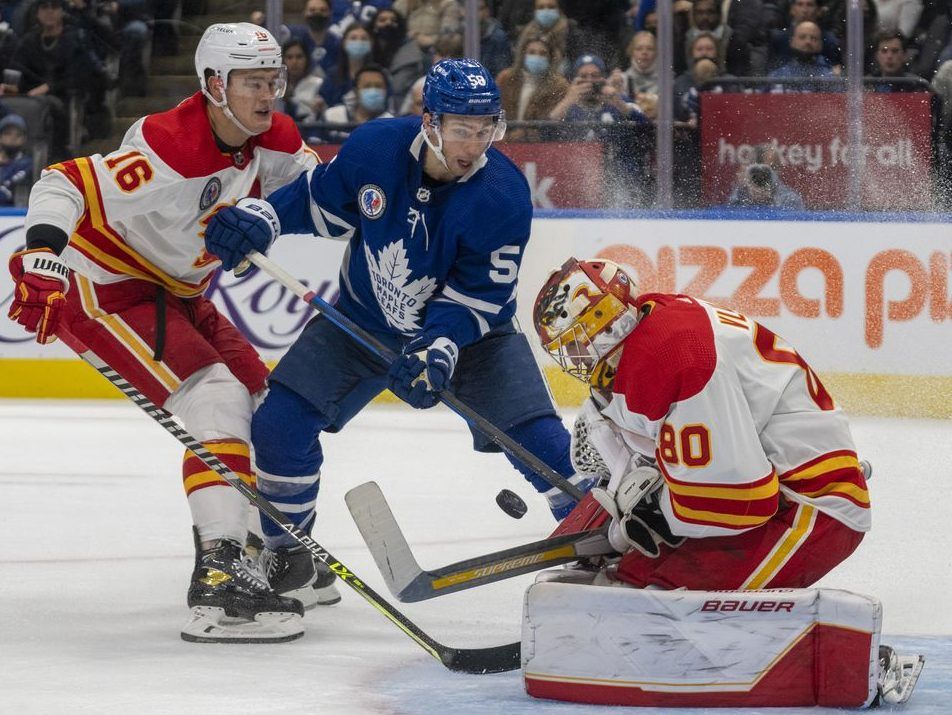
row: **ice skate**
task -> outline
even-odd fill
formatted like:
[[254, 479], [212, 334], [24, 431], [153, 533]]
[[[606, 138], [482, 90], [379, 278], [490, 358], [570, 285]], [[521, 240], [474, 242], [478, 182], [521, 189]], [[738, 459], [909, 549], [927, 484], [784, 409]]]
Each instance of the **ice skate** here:
[[303, 546], [284, 547], [273, 550], [265, 549], [261, 557], [262, 570], [267, 576], [268, 582], [275, 592], [301, 601], [305, 609], [336, 604], [342, 599], [335, 583], [337, 576], [324, 562], [314, 558]]
[[295, 599], [279, 596], [271, 589], [237, 542], [227, 539], [220, 539], [210, 548], [203, 550], [197, 546], [196, 562], [187, 596], [188, 605], [193, 612], [180, 637], [189, 642], [234, 643], [278, 643], [296, 639], [303, 635], [303, 605]]
[[880, 671], [878, 679], [878, 693], [873, 705], [900, 705], [906, 703], [910, 698], [915, 687], [924, 664], [924, 657], [920, 655], [912, 656], [899, 656], [891, 646], [879, 645], [879, 661]]

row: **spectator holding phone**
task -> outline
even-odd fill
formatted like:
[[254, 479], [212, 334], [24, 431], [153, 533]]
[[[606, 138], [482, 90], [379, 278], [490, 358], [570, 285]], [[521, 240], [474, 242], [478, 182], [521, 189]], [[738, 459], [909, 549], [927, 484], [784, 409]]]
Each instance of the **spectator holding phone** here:
[[607, 67], [601, 57], [593, 54], [584, 54], [576, 59], [573, 67], [572, 80], [564, 96], [552, 110], [549, 115], [549, 119], [557, 121], [576, 122], [601, 122], [607, 124], [625, 120], [647, 123], [648, 119], [638, 106], [632, 102], [613, 85], [607, 81]]

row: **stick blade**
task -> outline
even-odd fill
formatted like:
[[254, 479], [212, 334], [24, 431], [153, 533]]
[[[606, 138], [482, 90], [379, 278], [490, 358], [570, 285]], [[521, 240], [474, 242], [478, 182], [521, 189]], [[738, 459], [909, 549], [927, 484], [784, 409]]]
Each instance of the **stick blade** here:
[[424, 573], [412, 553], [410, 547], [391, 510], [378, 484], [372, 481], [357, 486], [346, 493], [345, 502], [389, 590], [400, 600], [404, 600], [403, 594], [417, 591], [415, 584]]
[[504, 645], [477, 649], [462, 649], [448, 648], [441, 654], [443, 663], [450, 671], [474, 674], [483, 674], [512, 671], [521, 668], [521, 642], [515, 642]]

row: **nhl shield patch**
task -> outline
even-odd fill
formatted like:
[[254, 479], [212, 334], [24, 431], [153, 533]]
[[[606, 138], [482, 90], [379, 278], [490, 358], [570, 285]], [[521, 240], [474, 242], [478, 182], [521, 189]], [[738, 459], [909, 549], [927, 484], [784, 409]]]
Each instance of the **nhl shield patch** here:
[[369, 219], [376, 219], [380, 217], [385, 210], [387, 201], [383, 190], [377, 185], [369, 184], [361, 187], [358, 194], [358, 203], [361, 213]]

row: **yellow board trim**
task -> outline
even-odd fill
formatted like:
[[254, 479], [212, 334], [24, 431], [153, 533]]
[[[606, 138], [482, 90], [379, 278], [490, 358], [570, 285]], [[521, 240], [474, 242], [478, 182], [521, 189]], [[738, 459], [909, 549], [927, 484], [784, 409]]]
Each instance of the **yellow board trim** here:
[[[848, 373], [821, 373], [821, 379], [841, 408], [851, 415], [952, 419], [952, 402], [947, 397], [952, 391], [952, 376], [906, 376]], [[107, 381], [78, 359], [20, 359], [0, 358], [0, 398], [122, 399], [123, 395]], [[582, 383], [561, 372], [557, 366], [544, 368], [556, 403], [563, 407], [577, 407], [588, 395], [588, 390]], [[376, 402], [396, 404], [399, 400], [386, 391], [377, 398]]]

